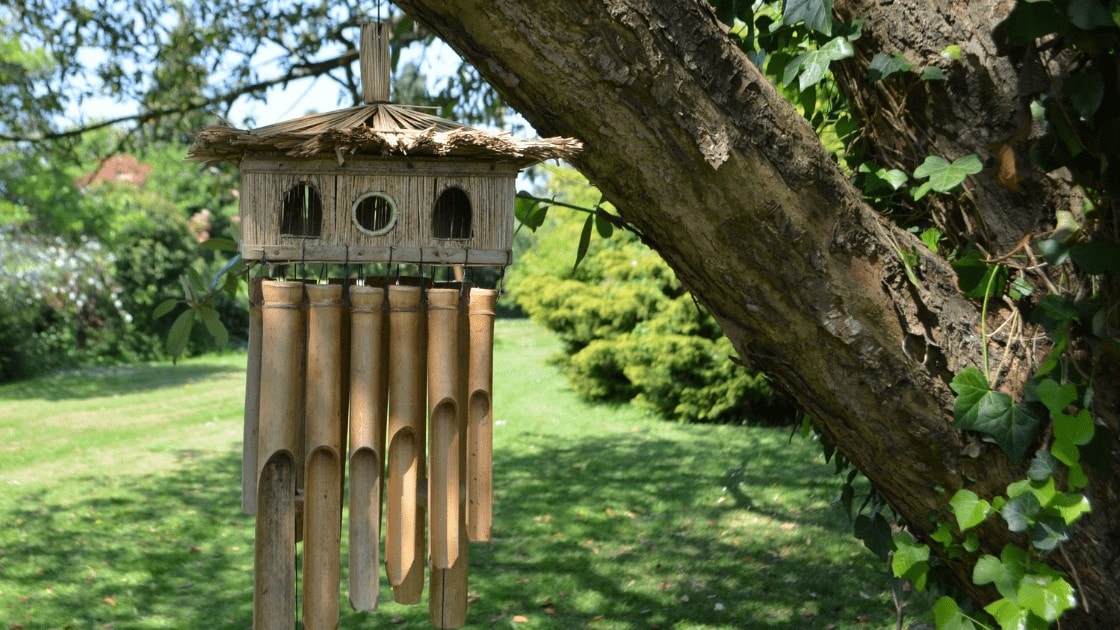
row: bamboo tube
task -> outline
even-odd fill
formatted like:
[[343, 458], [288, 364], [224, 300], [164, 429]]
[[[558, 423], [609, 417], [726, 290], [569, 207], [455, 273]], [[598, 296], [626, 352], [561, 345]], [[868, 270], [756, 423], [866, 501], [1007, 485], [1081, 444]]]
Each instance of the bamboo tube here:
[[424, 541], [424, 507], [420, 502], [421, 480], [424, 470], [424, 443], [426, 352], [422, 288], [413, 286], [391, 286], [388, 290], [390, 313], [389, 353], [390, 357], [387, 474], [386, 567], [396, 602], [407, 604], [418, 604], [423, 590], [425, 546]]
[[254, 627], [260, 630], [279, 628], [295, 628], [295, 584], [296, 462], [300, 459], [299, 438], [304, 373], [301, 363], [305, 327], [301, 307], [304, 290], [302, 283], [263, 281], [261, 382], [257, 469], [257, 517], [254, 562]]
[[350, 336], [351, 332], [350, 317], [350, 291], [356, 280], [331, 279], [330, 284], [342, 287], [340, 334], [339, 373], [341, 377], [338, 384], [340, 391], [340, 406], [337, 441], [340, 445], [340, 469], [339, 478], [340, 488], [339, 495], [340, 499], [339, 510], [341, 515], [343, 497], [345, 490], [345, 473], [348, 457], [341, 456], [346, 450], [348, 430], [349, 408], [349, 394], [350, 382], [349, 377], [351, 354]]
[[459, 381], [458, 312], [459, 290], [436, 288], [428, 291], [428, 337], [429, 441], [428, 508], [430, 554], [433, 569], [449, 569], [458, 557], [459, 485], [459, 452], [461, 444], [459, 433], [459, 398], [461, 387]]
[[[457, 517], [454, 521], [459, 554], [448, 568], [435, 568], [434, 555], [432, 559], [431, 582], [429, 600], [429, 616], [433, 626], [441, 628], [458, 628], [465, 625], [468, 603], [468, 543], [466, 502], [467, 498], [466, 477], [466, 427], [467, 415], [465, 406], [460, 404], [457, 408], [457, 447], [455, 455], [457, 462]], [[464, 283], [448, 283], [456, 293], [458, 302], [456, 319], [457, 335], [456, 343], [457, 361], [456, 396], [458, 401], [466, 400], [470, 357], [469, 285]]]
[[304, 628], [313, 630], [337, 628], [339, 617], [339, 597], [342, 482], [340, 478], [343, 442], [340, 428], [342, 403], [340, 383], [343, 379], [340, 358], [342, 354], [342, 307], [343, 287], [339, 285], [310, 285], [306, 287], [309, 306], [306, 413], [306, 447], [308, 451], [305, 466], [303, 597]]
[[249, 305], [248, 356], [247, 360], [244, 411], [243, 436], [242, 485], [242, 506], [245, 514], [256, 514], [257, 502], [257, 472], [258, 468], [257, 455], [259, 431], [262, 337], [263, 332], [262, 311], [263, 300], [262, 277], [250, 279], [248, 286]]
[[349, 455], [350, 459], [349, 536], [349, 599], [354, 610], [375, 611], [379, 601], [379, 550], [381, 530], [381, 505], [388, 391], [388, 321], [385, 301], [386, 289], [382, 286], [365, 286], [351, 287], [351, 334]]
[[492, 529], [492, 433], [493, 329], [497, 291], [475, 288], [470, 291], [470, 355], [468, 419], [467, 423], [468, 505], [467, 519], [469, 536], [471, 541], [490, 541]]

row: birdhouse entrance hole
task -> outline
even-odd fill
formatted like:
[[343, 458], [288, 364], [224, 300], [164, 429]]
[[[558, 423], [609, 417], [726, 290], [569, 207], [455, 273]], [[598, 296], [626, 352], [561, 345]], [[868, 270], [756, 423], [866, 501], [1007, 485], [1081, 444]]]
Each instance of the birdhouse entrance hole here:
[[357, 199], [351, 209], [352, 219], [359, 231], [372, 236], [376, 236], [387, 233], [395, 226], [397, 219], [397, 207], [395, 201], [388, 194], [377, 192], [364, 194]]
[[288, 190], [283, 197], [283, 205], [281, 215], [281, 235], [288, 236], [311, 238], [317, 238], [321, 236], [322, 216], [322, 202], [320, 194], [316, 188], [307, 182], [300, 182]]
[[472, 237], [472, 211], [470, 199], [462, 188], [455, 186], [451, 186], [442, 191], [435, 202], [432, 215], [432, 236], [441, 239], [467, 239]]

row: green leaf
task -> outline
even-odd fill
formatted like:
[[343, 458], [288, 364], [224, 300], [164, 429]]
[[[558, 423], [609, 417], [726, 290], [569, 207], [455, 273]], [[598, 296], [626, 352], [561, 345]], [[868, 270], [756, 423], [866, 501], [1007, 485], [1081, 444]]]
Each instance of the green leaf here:
[[1020, 607], [1017, 603], [1005, 597], [987, 605], [982, 609], [994, 618], [1002, 630], [1028, 630], [1032, 628], [1029, 624], [1030, 614], [1028, 610]]
[[894, 536], [894, 540], [896, 549], [892, 558], [891, 565], [895, 576], [908, 580], [919, 590], [925, 589], [929, 568], [928, 561], [931, 549], [926, 545], [916, 542], [909, 534], [899, 533]]
[[185, 351], [187, 343], [189, 339], [190, 331], [194, 321], [195, 309], [187, 309], [176, 318], [169, 331], [166, 342], [166, 350], [173, 360], [178, 358]]
[[991, 391], [986, 378], [980, 371], [970, 366], [957, 375], [949, 385], [958, 395], [953, 409], [957, 428], [975, 431], [992, 436], [1004, 452], [1014, 461], [1021, 461], [1034, 439], [1042, 421], [1027, 404], [1013, 404], [1010, 397], [1002, 393]]
[[956, 61], [960, 61], [961, 57], [961, 50], [959, 45], [953, 44], [946, 47], [940, 54], [942, 57]]
[[214, 338], [217, 346], [221, 348], [228, 344], [228, 332], [224, 325], [221, 321], [218, 312], [213, 307], [205, 306], [197, 310], [209, 334]]
[[972, 490], [962, 489], [956, 492], [949, 502], [957, 521], [959, 529], [963, 532], [983, 522], [991, 512], [991, 506], [987, 501], [982, 499]]
[[856, 538], [862, 541], [867, 548], [884, 561], [888, 558], [891, 547], [891, 531], [889, 523], [882, 515], [876, 512], [872, 515], [860, 514], [856, 516], [853, 525], [853, 532]]
[[238, 243], [232, 239], [224, 237], [213, 237], [199, 244], [200, 249], [215, 251], [238, 252]]
[[924, 68], [919, 78], [924, 81], [941, 81], [946, 79], [944, 72], [941, 68], [937, 66], [929, 65]]
[[1017, 593], [1017, 600], [1020, 605], [1048, 623], [1054, 623], [1062, 614], [1076, 605], [1076, 600], [1072, 586], [1065, 580], [1060, 578], [1054, 579], [1033, 576], [1029, 576], [1024, 579]]
[[1066, 15], [1051, 2], [1018, 2], [1008, 17], [1002, 24], [1006, 33], [1008, 42], [1013, 45], [1024, 44], [1037, 38], [1052, 33], [1059, 33], [1065, 31], [1069, 23]]
[[153, 319], [158, 319], [163, 317], [172, 311], [180, 302], [180, 300], [174, 298], [170, 298], [165, 300], [159, 304], [153, 309], [152, 316]]
[[788, 25], [792, 25], [804, 20], [806, 27], [827, 36], [832, 36], [832, 6], [835, 0], [786, 0], [783, 10], [783, 22]]
[[958, 276], [958, 283], [962, 291], [966, 296], [976, 299], [980, 299], [1002, 295], [1006, 287], [1008, 272], [1006, 265], [992, 264], [983, 261], [978, 251], [972, 250], [966, 255], [951, 263]]
[[931, 227], [921, 232], [919, 236], [920, 240], [927, 245], [928, 248], [935, 254], [939, 253], [939, 242], [942, 237], [942, 232], [937, 228]]
[[589, 214], [583, 227], [577, 248], [576, 259], [572, 269], [573, 273], [586, 255], [590, 244], [590, 240], [595, 219], [594, 214]]
[[597, 232], [601, 238], [608, 239], [612, 236], [614, 228], [605, 210], [597, 208], [595, 212], [595, 223]]
[[1032, 521], [1042, 508], [1034, 494], [1027, 492], [1008, 501], [1003, 507], [1000, 512], [1007, 524], [1009, 531], [1018, 533], [1027, 531]]
[[1077, 446], [1088, 444], [1091, 440], [1094, 433], [1095, 425], [1090, 412], [1084, 409], [1072, 416], [1061, 413], [1053, 415], [1053, 428], [1055, 440], [1060, 441], [1066, 441]]
[[1055, 266], [1060, 265], [1068, 260], [1070, 248], [1060, 241], [1056, 239], [1044, 239], [1039, 241], [1038, 246], [1040, 252], [1048, 263]]
[[1069, 528], [1060, 517], [1042, 516], [1037, 518], [1031, 530], [1031, 546], [1042, 551], [1050, 551], [1069, 539]]
[[1073, 525], [1081, 516], [1091, 511], [1091, 506], [1088, 498], [1081, 494], [1077, 493], [1060, 493], [1046, 506], [1048, 510], [1054, 510], [1067, 526]]
[[1062, 86], [1062, 92], [1068, 99], [1074, 110], [1084, 119], [1091, 120], [1098, 109], [1103, 99], [1105, 90], [1103, 78], [1099, 72], [1089, 71], [1067, 77]]
[[830, 62], [854, 56], [854, 50], [851, 44], [846, 38], [838, 37], [831, 40], [819, 49], [805, 52], [798, 55], [786, 65], [783, 71], [783, 85], [790, 85], [794, 78], [798, 78], [799, 90], [803, 91], [822, 80], [827, 75]]
[[974, 566], [972, 579], [974, 584], [981, 586], [988, 584], [993, 584], [1003, 597], [1014, 597], [1018, 580], [1000, 558], [986, 554], [980, 557]]
[[1100, 27], [1110, 27], [1113, 23], [1108, 10], [1099, 0], [1070, 0], [1067, 12], [1072, 23], [1082, 30], [1090, 31]]
[[1120, 245], [1105, 242], [1095, 241], [1094, 242], [1077, 244], [1069, 249], [1069, 256], [1076, 266], [1086, 273], [1097, 275], [1105, 274], [1114, 275], [1120, 275]]
[[547, 215], [548, 205], [524, 195], [523, 193], [519, 193], [515, 199], [515, 218], [523, 225], [527, 227], [532, 231], [536, 231], [543, 223]]
[[912, 67], [905, 57], [899, 54], [891, 55], [878, 51], [871, 61], [868, 68], [869, 76], [872, 82], [879, 81], [891, 75], [896, 73], [909, 71]]
[[932, 189], [938, 192], [947, 192], [958, 186], [969, 176], [980, 172], [983, 167], [978, 157], [974, 154], [968, 154], [950, 163], [938, 156], [927, 156], [926, 160], [914, 171], [914, 177], [920, 179], [928, 177]]
[[963, 614], [958, 605], [951, 597], [943, 596], [934, 603], [932, 609], [936, 627], [940, 630], [975, 630], [976, 626], [970, 619]]
[[1022, 277], [1015, 277], [1008, 288], [1008, 295], [1016, 301], [1033, 294], [1034, 288]]
[[1029, 480], [1042, 482], [1052, 477], [1058, 469], [1058, 461], [1047, 451], [1040, 449], [1032, 460], [1029, 468], [1027, 474]]
[[1035, 392], [1038, 398], [1047, 408], [1051, 414], [1060, 414], [1077, 399], [1077, 387], [1071, 383], [1067, 383], [1060, 385], [1052, 379], [1043, 379], [1035, 388]]

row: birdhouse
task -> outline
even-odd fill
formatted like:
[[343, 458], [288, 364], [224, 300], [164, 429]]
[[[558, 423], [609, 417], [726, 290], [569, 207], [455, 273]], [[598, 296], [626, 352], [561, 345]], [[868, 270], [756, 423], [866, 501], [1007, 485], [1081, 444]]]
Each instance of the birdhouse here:
[[189, 157], [194, 160], [236, 162], [241, 170], [241, 255], [246, 261], [356, 263], [399, 263], [502, 266], [509, 265], [514, 218], [515, 182], [519, 169], [547, 159], [570, 157], [579, 147], [578, 142], [566, 138], [522, 139], [466, 126], [426, 113], [423, 109], [388, 102], [388, 38], [372, 23], [362, 35], [363, 105], [247, 130], [221, 126], [205, 127], [197, 135]]
[[[505, 267], [510, 261], [518, 169], [542, 160], [567, 157], [579, 148], [577, 141], [560, 138], [524, 140], [461, 125], [388, 100], [388, 39], [379, 25], [362, 25], [363, 105], [250, 130], [208, 126], [197, 134], [191, 160], [236, 162], [241, 169], [241, 256], [249, 263], [321, 262], [347, 264], [344, 278], [251, 279], [242, 486], [243, 510], [256, 516], [253, 592], [254, 629], [294, 629], [297, 609], [307, 629], [338, 628], [342, 510], [348, 509], [348, 595], [353, 608], [371, 612], [378, 607], [382, 547], [386, 575], [397, 603], [419, 604], [427, 574], [431, 621], [438, 628], [458, 628], [467, 623], [467, 544], [491, 539], [492, 349], [497, 291], [463, 282], [437, 283], [424, 275], [425, 268], [456, 265]], [[418, 263], [420, 277], [350, 277], [349, 263]], [[297, 548], [302, 548], [302, 581], [295, 578]], [[302, 583], [302, 606], [297, 606], [296, 583]]]

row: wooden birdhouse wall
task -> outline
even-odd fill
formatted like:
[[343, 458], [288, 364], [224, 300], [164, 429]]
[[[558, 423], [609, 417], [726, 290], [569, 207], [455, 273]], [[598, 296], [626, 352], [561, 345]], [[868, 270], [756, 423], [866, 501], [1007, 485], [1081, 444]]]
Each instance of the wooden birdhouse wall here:
[[[242, 254], [245, 259], [274, 261], [373, 262], [508, 265], [514, 224], [515, 179], [518, 171], [517, 165], [438, 159], [410, 159], [352, 156], [341, 166], [331, 158], [300, 159], [279, 155], [246, 155], [241, 162], [242, 182], [241, 198]], [[355, 202], [373, 194], [361, 219], [355, 217]], [[284, 214], [290, 214], [293, 205], [304, 214], [294, 222]], [[386, 226], [389, 198], [395, 205], [395, 215]], [[322, 216], [317, 232], [311, 224], [318, 218]], [[317, 196], [318, 201], [304, 199], [304, 195]], [[363, 218], [367, 229], [358, 227]]]

